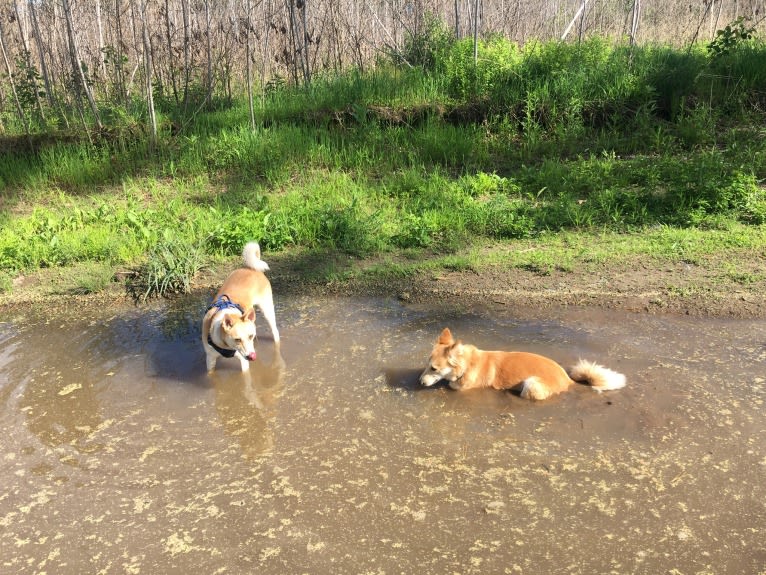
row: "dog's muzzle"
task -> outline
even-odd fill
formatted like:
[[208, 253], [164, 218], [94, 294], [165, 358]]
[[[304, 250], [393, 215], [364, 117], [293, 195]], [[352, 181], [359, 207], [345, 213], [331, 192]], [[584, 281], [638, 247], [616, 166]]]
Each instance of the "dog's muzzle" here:
[[422, 373], [419, 379], [420, 384], [427, 387], [432, 386], [444, 378], [442, 376], [439, 372], [435, 372], [429, 369], [428, 369]]

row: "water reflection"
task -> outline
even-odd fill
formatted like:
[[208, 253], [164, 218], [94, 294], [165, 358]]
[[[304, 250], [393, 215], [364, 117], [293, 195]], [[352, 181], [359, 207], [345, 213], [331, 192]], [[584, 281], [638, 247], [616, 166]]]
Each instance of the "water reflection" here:
[[252, 460], [269, 452], [274, 448], [274, 431], [271, 424], [276, 411], [276, 404], [284, 389], [285, 363], [281, 355], [274, 353], [272, 359], [267, 363], [261, 359], [262, 352], [258, 359], [250, 364], [250, 372], [220, 369], [209, 376], [215, 395], [215, 405], [217, 414], [226, 432], [237, 440], [245, 457]]
[[[386, 383], [391, 388], [409, 391], [428, 391], [425, 387], [420, 384], [419, 379], [423, 369], [399, 367], [389, 367], [384, 369], [384, 375]], [[435, 388], [447, 386], [445, 383], [438, 383]]]
[[28, 379], [20, 405], [27, 418], [27, 428], [45, 444], [51, 447], [62, 445], [69, 445], [80, 453], [90, 453], [100, 450], [103, 446], [100, 442], [91, 440], [91, 434], [102, 422], [96, 385], [82, 369], [65, 369], [59, 370], [34, 370], [32, 376]]
[[73, 452], [80, 454], [90, 454], [103, 449], [103, 443], [95, 438], [94, 433], [103, 422], [99, 394], [102, 385], [119, 367], [120, 344], [125, 340], [120, 336], [124, 325], [112, 318], [97, 321], [82, 318], [82, 323], [71, 324], [49, 320], [37, 325], [26, 323], [15, 337], [30, 340], [30, 344], [18, 347], [15, 360], [8, 368], [9, 383], [18, 391], [18, 410], [25, 415], [27, 429], [32, 432], [43, 445], [53, 448], [62, 447], [58, 452], [61, 461], [70, 465], [78, 465]]

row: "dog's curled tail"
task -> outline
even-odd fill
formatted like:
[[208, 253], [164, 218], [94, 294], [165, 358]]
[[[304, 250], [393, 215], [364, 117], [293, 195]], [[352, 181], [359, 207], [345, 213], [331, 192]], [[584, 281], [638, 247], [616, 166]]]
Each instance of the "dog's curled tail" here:
[[581, 359], [580, 361], [569, 369], [569, 377], [575, 381], [588, 384], [597, 392], [620, 389], [626, 386], [626, 377], [622, 374], [602, 366], [596, 363]]
[[254, 242], [249, 242], [244, 246], [242, 255], [245, 266], [254, 270], [264, 272], [268, 270], [269, 266], [260, 258], [261, 254], [259, 243], [252, 241]]

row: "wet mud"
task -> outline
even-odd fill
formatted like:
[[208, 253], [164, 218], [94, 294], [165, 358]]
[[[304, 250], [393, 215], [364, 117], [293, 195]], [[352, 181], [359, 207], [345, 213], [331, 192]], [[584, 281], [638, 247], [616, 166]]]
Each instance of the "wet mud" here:
[[[392, 299], [277, 298], [277, 318], [282, 338], [281, 357], [275, 353], [268, 328], [259, 316], [259, 358], [243, 376], [236, 359], [220, 359], [217, 373], [208, 377], [198, 331], [208, 296], [200, 295], [144, 308], [75, 309], [55, 314], [16, 310], [0, 324], [0, 573], [382, 573], [766, 573], [766, 326], [763, 321], [689, 318], [586, 309], [526, 310], [448, 305], [408, 305]], [[485, 349], [516, 349], [546, 354], [565, 365], [585, 357], [627, 374], [628, 387], [600, 395], [581, 385], [550, 401], [534, 403], [497, 391], [457, 393], [442, 386], [424, 389], [416, 383], [434, 339], [445, 325], [458, 337]]]

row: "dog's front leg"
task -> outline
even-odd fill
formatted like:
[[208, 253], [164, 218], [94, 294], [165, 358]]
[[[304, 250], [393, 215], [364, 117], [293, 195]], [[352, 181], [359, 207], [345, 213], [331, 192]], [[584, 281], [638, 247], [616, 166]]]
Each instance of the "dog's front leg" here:
[[210, 334], [210, 322], [212, 321], [213, 313], [210, 309], [202, 321], [201, 337], [202, 345], [206, 355], [206, 364], [208, 374], [212, 373], [215, 369], [218, 354], [208, 342], [208, 338]]
[[239, 352], [236, 353], [238, 359], [239, 359], [241, 366], [241, 370], [244, 374], [244, 372], [248, 372], [250, 369], [250, 361], [246, 358]]
[[211, 373], [215, 370], [218, 354], [215, 350], [210, 347], [209, 345], [205, 344], [206, 360], [207, 372]]

